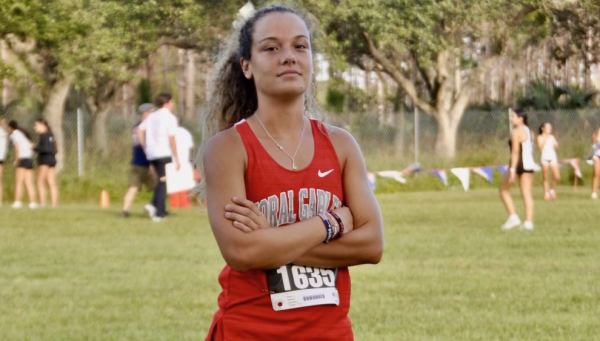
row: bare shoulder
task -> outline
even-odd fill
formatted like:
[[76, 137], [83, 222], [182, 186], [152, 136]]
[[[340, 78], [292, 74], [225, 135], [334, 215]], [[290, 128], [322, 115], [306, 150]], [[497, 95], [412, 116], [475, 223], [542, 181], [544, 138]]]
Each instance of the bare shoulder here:
[[357, 146], [357, 142], [351, 134], [351, 133], [344, 129], [339, 127], [324, 123], [324, 127], [326, 128], [330, 138], [335, 147], [337, 145], [351, 147]]
[[221, 160], [225, 160], [232, 163], [242, 161], [246, 161], [247, 157], [242, 139], [235, 126], [230, 128], [220, 132], [210, 138], [205, 142], [204, 155], [205, 165], [210, 163], [210, 161]]
[[511, 136], [513, 140], [524, 141], [526, 138], [527, 134], [524, 128], [518, 127], [518, 128], [512, 130]]
[[344, 169], [349, 160], [351, 163], [358, 162], [363, 162], [362, 154], [359, 146], [354, 137], [345, 129], [327, 124], [323, 124], [328, 133], [331, 142], [339, 159], [341, 168]]

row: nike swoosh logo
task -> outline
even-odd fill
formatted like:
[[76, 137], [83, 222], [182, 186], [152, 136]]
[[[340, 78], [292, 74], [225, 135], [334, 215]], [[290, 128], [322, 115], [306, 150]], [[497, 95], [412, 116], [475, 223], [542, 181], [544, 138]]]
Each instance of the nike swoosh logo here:
[[318, 176], [322, 178], [323, 177], [327, 176], [328, 175], [335, 170], [333, 169], [330, 170], [325, 172], [321, 172], [319, 169], [318, 174]]

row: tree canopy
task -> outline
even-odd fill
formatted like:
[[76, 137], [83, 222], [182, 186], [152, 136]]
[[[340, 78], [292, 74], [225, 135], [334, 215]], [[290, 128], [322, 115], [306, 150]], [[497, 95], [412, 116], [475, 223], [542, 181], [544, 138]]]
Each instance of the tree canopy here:
[[389, 75], [407, 94], [415, 106], [434, 117], [438, 123], [438, 138], [436, 149], [441, 156], [454, 157], [457, 130], [475, 85], [481, 81], [481, 75], [496, 62], [498, 56], [517, 53], [528, 44], [535, 44], [548, 36], [554, 2], [541, 0], [518, 1], [483, 0], [336, 0], [325, 2], [307, 0], [307, 6], [315, 13], [328, 37], [329, 46], [333, 52], [343, 56], [350, 63], [362, 68], [371, 68]]

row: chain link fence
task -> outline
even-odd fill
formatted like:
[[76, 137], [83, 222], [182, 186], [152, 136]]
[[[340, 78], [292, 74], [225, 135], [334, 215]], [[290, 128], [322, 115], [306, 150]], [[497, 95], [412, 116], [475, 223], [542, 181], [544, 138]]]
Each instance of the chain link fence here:
[[[435, 150], [436, 139], [438, 135], [438, 124], [433, 116], [418, 111], [393, 113], [354, 113], [332, 114], [326, 119], [329, 123], [347, 129], [356, 139], [362, 150], [369, 171], [401, 170], [416, 163], [423, 169], [458, 167], [474, 167], [506, 164], [509, 158], [509, 149], [507, 143], [509, 132], [508, 111], [466, 111], [458, 129], [455, 158], [449, 159], [437, 154]], [[91, 115], [84, 111], [78, 116], [76, 111], [65, 112], [63, 128], [65, 141], [64, 162], [60, 177], [63, 196], [79, 199], [97, 199], [99, 191], [105, 188], [114, 189], [110, 196], [119, 200], [127, 188], [132, 140], [132, 128], [138, 119], [137, 115], [110, 114], [105, 121], [105, 135], [100, 134]], [[553, 123], [555, 135], [560, 145], [559, 158], [584, 158], [592, 152], [592, 134], [600, 125], [600, 109], [528, 112], [529, 125], [537, 136], [539, 126], [544, 122]], [[34, 136], [32, 123], [40, 114], [19, 112], [7, 115], [6, 120], [14, 119]], [[11, 193], [11, 162], [13, 152], [9, 151], [5, 168], [5, 195]], [[194, 136], [196, 144], [200, 141], [198, 120], [187, 120], [182, 123]], [[70, 197], [69, 192], [79, 193]]]
[[[510, 134], [510, 127], [507, 110], [500, 111], [466, 111], [457, 131], [455, 158], [449, 159], [436, 153], [435, 147], [438, 134], [438, 124], [433, 116], [417, 111], [411, 112], [368, 114], [369, 113], [332, 115], [328, 118], [331, 124], [345, 128], [352, 133], [361, 147], [369, 171], [401, 170], [416, 163], [423, 169], [430, 169], [454, 167], [473, 167], [506, 164], [509, 159], [508, 139]], [[533, 111], [528, 113], [529, 125], [533, 133], [537, 136], [540, 125], [549, 121], [553, 126], [555, 135], [560, 145], [558, 153], [560, 159], [573, 158], [586, 158], [592, 151], [592, 133], [600, 127], [600, 108], [579, 110]], [[535, 142], [536, 161], [540, 153]]]

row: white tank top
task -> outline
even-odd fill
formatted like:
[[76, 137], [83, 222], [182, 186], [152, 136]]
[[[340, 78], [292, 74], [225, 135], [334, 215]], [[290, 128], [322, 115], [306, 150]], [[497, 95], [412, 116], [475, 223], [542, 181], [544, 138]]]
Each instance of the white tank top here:
[[555, 147], [556, 142], [555, 138], [551, 135], [545, 139], [544, 144], [542, 151], [542, 159], [545, 160], [551, 160], [556, 158], [556, 154]]
[[521, 157], [523, 165], [523, 169], [529, 171], [534, 170], [535, 166], [533, 155], [533, 143], [531, 133], [528, 127], [523, 125], [522, 128], [526, 131], [527, 135], [527, 139], [521, 143], [521, 147], [522, 153]]

